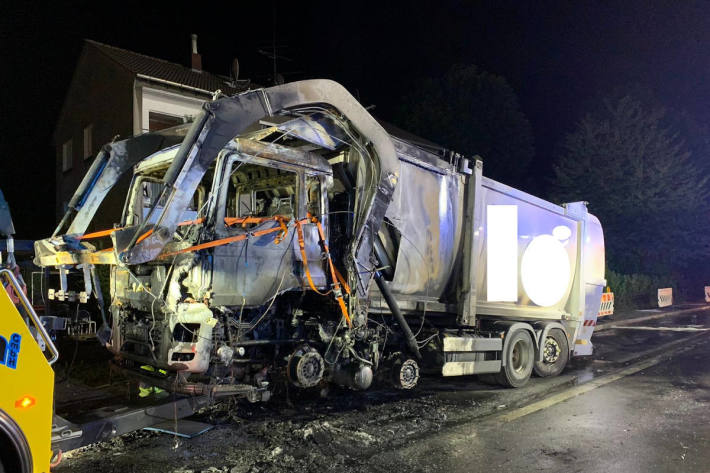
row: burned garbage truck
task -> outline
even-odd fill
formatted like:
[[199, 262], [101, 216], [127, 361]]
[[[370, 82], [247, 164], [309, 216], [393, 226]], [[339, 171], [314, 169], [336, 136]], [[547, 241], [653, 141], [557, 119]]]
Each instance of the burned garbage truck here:
[[[266, 400], [279, 385], [311, 388], [329, 383], [365, 390], [378, 380], [403, 389], [414, 388], [421, 374], [434, 373], [445, 376], [480, 375], [487, 381], [513, 387], [524, 386], [533, 372], [541, 376], [559, 375], [571, 356], [591, 354], [591, 340], [604, 284], [604, 246], [601, 225], [581, 201], [558, 206], [482, 176], [482, 161], [388, 132], [339, 84], [326, 80], [306, 80], [229, 96], [214, 96], [193, 123], [104, 145], [71, 201], [67, 213], [52, 237], [35, 243], [37, 265], [58, 267], [61, 276], [56, 295], [66, 293], [66, 272], [83, 270], [86, 294], [101, 295], [96, 265], [110, 265], [110, 301], [106, 301], [102, 336], [118, 367], [131, 376], [180, 393], [247, 396], [251, 401]], [[88, 225], [110, 188], [130, 169], [133, 174], [121, 221], [112, 228], [87, 234]]]

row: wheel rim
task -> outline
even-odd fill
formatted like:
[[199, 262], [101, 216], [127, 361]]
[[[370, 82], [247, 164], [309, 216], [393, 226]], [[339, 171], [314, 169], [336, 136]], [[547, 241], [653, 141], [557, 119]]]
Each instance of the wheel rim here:
[[558, 342], [552, 337], [548, 336], [546, 339], [543, 351], [543, 362], [552, 364], [556, 362], [559, 358], [561, 353], [561, 349]]
[[401, 388], [406, 389], [411, 389], [416, 385], [419, 378], [419, 369], [417, 364], [413, 359], [408, 359], [403, 362], [400, 368], [399, 377], [399, 381]]

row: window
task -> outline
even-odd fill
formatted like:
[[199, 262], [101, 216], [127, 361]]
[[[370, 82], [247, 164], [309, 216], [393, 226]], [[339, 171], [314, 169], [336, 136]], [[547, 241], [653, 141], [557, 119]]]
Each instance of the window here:
[[88, 159], [92, 157], [93, 153], [92, 135], [93, 129], [93, 124], [90, 124], [84, 128], [83, 133], [83, 153], [84, 159]]
[[[143, 222], [151, 224], [155, 223], [164, 210], [168, 200], [168, 195], [161, 195], [163, 188], [163, 179], [166, 172], [169, 168], [170, 162], [151, 166], [147, 166], [135, 175], [129, 191], [129, 201], [124, 218], [125, 225], [138, 225]], [[182, 210], [179, 222], [192, 221], [205, 216], [207, 194], [211, 186], [214, 175], [215, 163], [213, 163], [205, 173], [186, 208]], [[177, 232], [182, 238], [196, 227], [192, 225], [178, 226]], [[161, 152], [164, 156], [174, 154], [177, 150], [177, 146]], [[155, 210], [149, 217], [150, 211], [155, 206]]]
[[140, 118], [134, 121], [134, 134], [145, 132], [155, 131], [165, 128], [175, 126], [192, 121], [191, 118], [200, 114], [205, 97], [198, 98], [160, 89], [155, 89], [140, 84], [138, 93], [140, 93]]
[[[166, 204], [167, 196], [161, 197], [161, 191], [163, 187], [162, 179], [149, 176], [140, 176], [134, 185], [135, 190], [132, 192], [139, 192], [136, 199], [133, 216], [130, 219], [128, 223], [132, 225], [138, 224], [146, 219], [150, 211], [157, 203], [156, 210], [151, 216], [149, 223], [155, 223], [159, 217]], [[192, 200], [186, 209], [182, 211], [180, 221], [197, 220], [199, 210], [203, 208], [207, 191], [206, 188], [211, 180], [211, 172], [206, 176], [196, 190]]]
[[185, 121], [183, 117], [176, 116], [158, 112], [150, 111], [149, 114], [149, 131], [156, 131], [171, 127], [178, 125], [183, 124]]
[[270, 217], [277, 216], [291, 217], [295, 214], [297, 187], [297, 175], [291, 172], [235, 161], [230, 174], [226, 217]]
[[73, 159], [72, 140], [70, 139], [62, 145], [62, 170], [65, 171], [72, 169], [73, 163]]

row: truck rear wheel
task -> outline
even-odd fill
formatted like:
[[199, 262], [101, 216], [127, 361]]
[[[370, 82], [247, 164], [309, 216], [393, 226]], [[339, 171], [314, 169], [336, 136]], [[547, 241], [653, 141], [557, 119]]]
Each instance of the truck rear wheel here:
[[535, 361], [534, 370], [536, 376], [545, 377], [557, 376], [563, 371], [569, 359], [569, 348], [567, 338], [562, 330], [555, 328], [549, 331], [545, 339], [541, 344], [542, 356], [542, 361]]
[[501, 372], [497, 374], [497, 381], [503, 386], [516, 388], [524, 386], [530, 378], [533, 369], [535, 352], [532, 338], [527, 330], [520, 329], [512, 333], [505, 348], [505, 355], [506, 363]]

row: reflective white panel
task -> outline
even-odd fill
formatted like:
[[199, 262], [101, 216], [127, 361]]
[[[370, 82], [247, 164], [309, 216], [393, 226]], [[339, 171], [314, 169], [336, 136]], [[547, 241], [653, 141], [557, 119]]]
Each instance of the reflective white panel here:
[[516, 205], [487, 205], [487, 214], [486, 238], [487, 246], [487, 301], [496, 301], [515, 302], [518, 298], [518, 216], [518, 209]]
[[539, 235], [530, 242], [523, 255], [521, 265], [521, 275], [523, 288], [528, 296], [535, 304], [545, 307], [554, 305], [559, 302], [566, 293], [570, 282], [571, 271], [568, 253], [561, 242], [551, 235]]
[[571, 237], [572, 231], [568, 226], [564, 225], [560, 225], [555, 227], [552, 231], [552, 235], [557, 239], [562, 242], [566, 241]]

